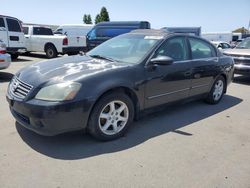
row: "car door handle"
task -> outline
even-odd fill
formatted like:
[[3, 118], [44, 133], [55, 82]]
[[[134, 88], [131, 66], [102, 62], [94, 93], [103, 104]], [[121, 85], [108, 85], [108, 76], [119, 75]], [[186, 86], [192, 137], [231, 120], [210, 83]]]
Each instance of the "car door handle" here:
[[190, 76], [192, 73], [192, 71], [186, 71], [184, 74], [184, 76]]

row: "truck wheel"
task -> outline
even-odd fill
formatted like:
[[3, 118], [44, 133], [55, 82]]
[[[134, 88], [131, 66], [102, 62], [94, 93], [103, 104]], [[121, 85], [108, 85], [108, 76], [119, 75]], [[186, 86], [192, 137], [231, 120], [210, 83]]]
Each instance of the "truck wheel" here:
[[17, 54], [11, 54], [11, 59], [13, 60], [17, 60], [17, 59], [19, 55]]
[[102, 97], [95, 105], [90, 115], [88, 126], [89, 133], [97, 139], [104, 141], [112, 140], [120, 137], [124, 135], [128, 129], [129, 125], [132, 123], [134, 116], [134, 106], [132, 100], [126, 95], [122, 93], [111, 93]]
[[58, 56], [58, 53], [56, 49], [53, 45], [48, 45], [45, 47], [45, 51], [47, 58], [50, 58], [48, 59], [54, 58]]

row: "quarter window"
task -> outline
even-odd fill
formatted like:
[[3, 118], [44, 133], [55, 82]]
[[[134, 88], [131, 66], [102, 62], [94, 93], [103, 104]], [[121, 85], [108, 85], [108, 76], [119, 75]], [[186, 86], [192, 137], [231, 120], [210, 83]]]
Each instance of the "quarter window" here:
[[8, 29], [9, 31], [14, 32], [21, 32], [21, 28], [18, 21], [16, 20], [7, 18], [6, 21], [7, 21]]
[[0, 18], [0, 27], [5, 27], [4, 19], [2, 18]]
[[214, 49], [211, 45], [204, 41], [198, 39], [192, 38], [189, 39], [191, 48], [192, 56], [193, 59], [198, 59], [214, 57], [216, 56], [215, 50]]
[[181, 61], [186, 60], [188, 59], [188, 55], [186, 46], [185, 39], [184, 37], [177, 37], [169, 39], [156, 51], [156, 53], [155, 57], [162, 56], [166, 56], [170, 57], [175, 61]]

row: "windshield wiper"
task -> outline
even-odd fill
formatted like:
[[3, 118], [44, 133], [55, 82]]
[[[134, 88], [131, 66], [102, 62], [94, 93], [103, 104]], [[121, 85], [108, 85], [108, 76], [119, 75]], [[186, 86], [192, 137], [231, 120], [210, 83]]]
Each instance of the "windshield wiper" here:
[[114, 62], [114, 61], [118, 61], [113, 59], [112, 58], [100, 55], [89, 55], [90, 57], [95, 58], [102, 59]]

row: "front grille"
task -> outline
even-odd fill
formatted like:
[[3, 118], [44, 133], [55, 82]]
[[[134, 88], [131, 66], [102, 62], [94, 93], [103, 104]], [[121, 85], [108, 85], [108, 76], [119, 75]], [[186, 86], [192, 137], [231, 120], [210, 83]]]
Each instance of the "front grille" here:
[[250, 65], [250, 60], [240, 59], [234, 59], [236, 65], [237, 64]]
[[12, 80], [10, 84], [10, 85], [9, 89], [11, 94], [15, 97], [20, 99], [24, 99], [29, 93], [33, 87], [33, 86], [30, 85], [22, 81], [15, 76]]

